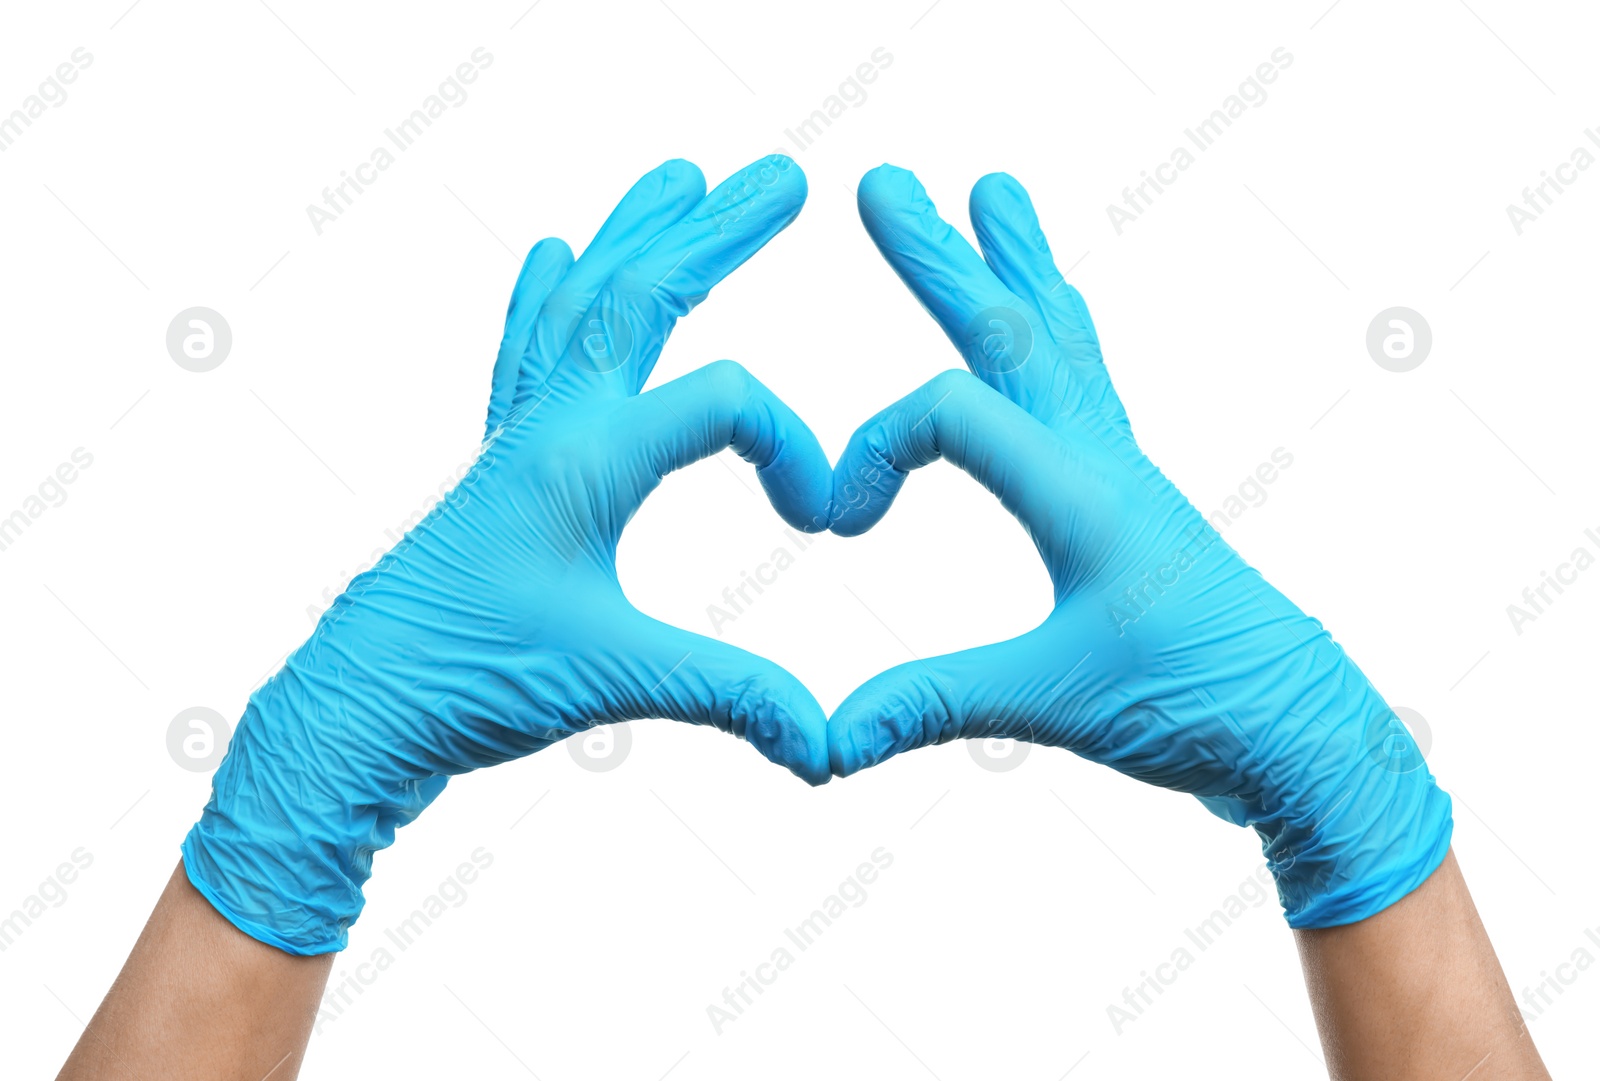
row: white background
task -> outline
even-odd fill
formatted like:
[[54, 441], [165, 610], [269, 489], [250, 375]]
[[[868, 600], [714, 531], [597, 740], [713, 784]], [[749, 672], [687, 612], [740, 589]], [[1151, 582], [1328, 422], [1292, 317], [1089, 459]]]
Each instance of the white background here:
[[[1028, 184], [1061, 263], [1088, 299], [1141, 444], [1203, 511], [1213, 510], [1280, 446], [1295, 462], [1226, 536], [1277, 586], [1326, 623], [1390, 700], [1427, 718], [1433, 771], [1456, 798], [1456, 849], [1516, 993], [1539, 982], [1600, 927], [1600, 882], [1590, 848], [1597, 741], [1593, 669], [1600, 570], [1588, 572], [1518, 636], [1505, 609], [1600, 527], [1594, 479], [1596, 168], [1518, 236], [1504, 210], [1600, 126], [1593, 11], [1504, 0], [1197, 5], [922, 0], [764, 7], [706, 1], [378, 4], [116, 2], [5, 7], [0, 26], [0, 112], [10, 111], [80, 45], [94, 56], [69, 93], [0, 155], [5, 392], [0, 397], [0, 517], [82, 446], [94, 463], [0, 558], [0, 641], [7, 715], [0, 914], [21, 903], [78, 847], [94, 862], [0, 957], [7, 1074], [45, 1077], [60, 1064], [123, 961], [210, 786], [168, 757], [167, 724], [191, 705], [237, 717], [248, 694], [311, 629], [307, 608], [341, 586], [476, 448], [505, 302], [524, 250], [545, 234], [582, 246], [633, 178], [669, 156], [695, 160], [713, 183], [760, 154], [788, 145], [811, 181], [799, 220], [679, 327], [653, 382], [732, 356], [787, 398], [835, 455], [858, 422], [958, 358], [873, 250], [855, 215], [855, 181], [885, 159], [912, 168], [962, 229], [970, 183], [1001, 168]], [[617, 1078], [1321, 1076], [1320, 1052], [1288, 931], [1272, 903], [1249, 911], [1120, 1034], [1106, 1011], [1262, 865], [1256, 840], [1196, 805], [1042, 747], [1006, 773], [982, 769], [961, 742], [811, 791], [718, 732], [647, 721], [616, 770], [588, 773], [563, 748], [458, 781], [379, 861], [339, 975], [363, 959], [477, 847], [494, 862], [453, 908], [313, 1039], [304, 1076]], [[886, 522], [861, 540], [820, 537], [724, 636], [793, 670], [828, 708], [882, 667], [1023, 632], [1048, 611], [1049, 582], [1023, 533], [976, 484], [940, 465], [915, 476]], [[623, 539], [623, 585], [645, 612], [709, 633], [706, 606], [786, 540], [747, 468], [727, 454], [668, 480]], [[304, 211], [480, 45], [495, 57], [470, 92], [320, 237]], [[1294, 62], [1246, 115], [1119, 237], [1105, 211], [1280, 45]], [[854, 907], [719, 1036], [705, 1012], [880, 845], [895, 861]], [[1557, 1076], [1592, 1065], [1600, 972], [1586, 971], [1530, 1025]], [[1380, 370], [1364, 347], [1368, 322], [1394, 304], [1418, 309], [1433, 327], [1433, 353], [1407, 375]], [[235, 344], [220, 369], [193, 375], [167, 356], [166, 324], [196, 304], [224, 314]], [[894, 57], [867, 95], [802, 152], [784, 136], [880, 46]]]

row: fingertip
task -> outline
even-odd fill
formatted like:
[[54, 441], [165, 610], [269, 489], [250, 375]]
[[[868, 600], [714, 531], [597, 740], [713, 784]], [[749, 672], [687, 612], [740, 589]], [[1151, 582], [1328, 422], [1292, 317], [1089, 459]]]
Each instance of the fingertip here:
[[852, 537], [867, 532], [883, 518], [907, 479], [907, 465], [894, 448], [903, 442], [894, 432], [907, 423], [908, 403], [917, 398], [914, 393], [867, 422], [853, 434], [833, 471], [830, 516], [830, 530], [841, 537]]
[[[832, 504], [829, 511], [830, 531], [841, 537], [855, 537], [868, 532], [884, 517], [904, 481], [904, 474], [885, 472], [870, 482], [857, 479], [848, 472], [835, 472], [833, 479]], [[850, 463], [842, 458], [839, 469], [846, 469]]]
[[847, 777], [877, 764], [875, 733], [878, 725], [869, 712], [855, 708], [861, 689], [857, 690], [835, 712], [828, 720], [827, 745], [829, 768], [833, 776]]
[[833, 776], [841, 778], [852, 776], [858, 769], [851, 766], [841, 759], [839, 751], [834, 748], [830, 747], [830, 768]]
[[836, 742], [830, 723], [829, 748], [828, 747], [830, 771], [832, 775], [840, 778], [849, 777], [863, 768], [864, 764], [855, 752], [855, 748]]
[[[632, 715], [666, 717], [717, 728], [746, 742], [765, 758], [815, 786], [831, 776], [828, 759], [826, 714], [809, 690], [782, 666], [724, 641], [693, 634], [638, 614], [633, 630], [638, 637], [629, 642], [626, 629], [618, 635], [617, 649], [653, 659], [638, 672], [642, 706]], [[662, 668], [668, 671], [645, 691], [643, 681]]]
[[975, 209], [981, 207], [1019, 207], [1031, 209], [1031, 199], [1022, 184], [1006, 172], [992, 172], [981, 177], [974, 185], [971, 193], [970, 204]]
[[701, 169], [694, 163], [682, 158], [674, 158], [664, 162], [646, 176], [655, 176], [659, 181], [663, 191], [674, 191], [688, 194], [696, 201], [705, 195], [707, 188], [705, 177]]
[[798, 162], [786, 154], [774, 153], [761, 160], [775, 167], [781, 175], [790, 178], [788, 182], [802, 205], [809, 193], [808, 178]]
[[745, 739], [767, 759], [786, 768], [809, 785], [819, 786], [831, 778], [826, 717], [816, 700], [796, 682], [785, 693], [777, 688], [770, 689], [765, 695], [769, 708], [757, 708], [745, 724]]
[[811, 534], [823, 532], [827, 527], [833, 483], [832, 474], [818, 446], [817, 453], [820, 462], [810, 465], [792, 463], [784, 470], [759, 470], [758, 478], [772, 505], [785, 523], [803, 533]]
[[807, 502], [807, 507], [821, 504], [822, 510], [812, 513], [779, 511], [786, 524], [804, 534], [818, 534], [826, 531], [827, 500], [825, 493], [821, 500]]
[[817, 443], [814, 458], [808, 453], [806, 464], [787, 470], [781, 479], [758, 471], [758, 478], [773, 507], [789, 527], [803, 534], [811, 535], [827, 532], [831, 522], [833, 480], [831, 467]]
[[814, 789], [830, 782], [834, 775], [830, 766], [829, 755], [824, 736], [812, 753], [808, 754], [803, 768], [798, 768], [792, 764], [788, 767], [792, 773]]
[[550, 236], [541, 239], [531, 247], [529, 257], [550, 258], [557, 258], [562, 251], [567, 255], [571, 255], [571, 249], [561, 237]]
[[847, 538], [857, 537], [870, 531], [883, 517], [883, 511], [874, 512], [872, 502], [861, 505], [853, 505], [847, 501], [842, 501], [836, 493], [834, 507], [830, 512], [831, 522], [829, 529], [834, 535]]
[[546, 237], [534, 244], [525, 258], [514, 286], [508, 310], [507, 334], [516, 332], [519, 340], [515, 343], [519, 352], [526, 343], [520, 339], [528, 333], [539, 308], [559, 283], [573, 263], [573, 254], [565, 241], [557, 237]]
[[[759, 187], [772, 191], [766, 197], [785, 210], [787, 220], [792, 220], [800, 211], [808, 197], [809, 189], [807, 177], [795, 160], [783, 154], [771, 154], [752, 165], [752, 171], [756, 171]], [[768, 169], [775, 171], [775, 176], [770, 183], [766, 182]]]
[[[1049, 246], [1040, 226], [1036, 212], [1026, 189], [1014, 178], [1004, 173], [991, 173], [982, 178], [974, 185], [969, 202], [969, 214], [986, 256], [1000, 257], [999, 249], [1008, 236], [1015, 242], [1021, 242], [1038, 254], [1049, 256]], [[999, 268], [1002, 280], [1006, 279], [1005, 268]], [[1014, 290], [1018, 287], [1014, 281], [1008, 283]]]
[[867, 172], [858, 186], [858, 209], [868, 230], [876, 237], [885, 224], [884, 218], [893, 215], [919, 211], [931, 205], [925, 190], [914, 173], [900, 167], [885, 163]]
[[952, 739], [960, 727], [953, 702], [965, 696], [949, 684], [955, 675], [944, 666], [944, 658], [906, 663], [881, 673], [852, 691], [828, 718], [829, 766], [838, 777], [879, 765], [902, 752]]
[[[729, 177], [701, 202], [693, 216], [694, 220], [714, 224], [720, 235], [733, 235], [745, 244], [756, 238], [762, 244], [791, 223], [801, 210], [809, 190], [803, 171], [792, 160], [781, 154], [771, 154], [756, 160]], [[733, 268], [721, 268], [718, 278]]]
[[826, 528], [833, 490], [833, 469], [815, 433], [790, 407], [752, 376], [750, 380], [765, 408], [769, 420], [760, 427], [766, 431], [752, 433], [771, 448], [767, 451], [754, 450], [735, 444], [735, 451], [757, 463], [757, 476], [771, 504], [786, 524], [805, 533], [818, 533]]
[[561, 237], [547, 237], [539, 241], [531, 250], [525, 264], [527, 270], [537, 270], [548, 288], [554, 288], [555, 281], [549, 279], [551, 272], [558, 277], [571, 267], [575, 257], [569, 245]]
[[910, 195], [921, 190], [921, 186], [914, 172], [890, 163], [883, 163], [865, 172], [858, 186], [858, 199], [865, 201], [879, 201], [887, 197]]

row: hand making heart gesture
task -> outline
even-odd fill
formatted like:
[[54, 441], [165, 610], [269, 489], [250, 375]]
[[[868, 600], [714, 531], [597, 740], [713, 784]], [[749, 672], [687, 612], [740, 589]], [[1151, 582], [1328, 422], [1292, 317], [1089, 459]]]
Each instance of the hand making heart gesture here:
[[774, 155], [754, 163], [707, 195], [700, 171], [687, 161], [670, 161], [637, 181], [577, 261], [562, 240], [544, 240], [532, 249], [515, 286], [493, 378], [484, 449], [458, 487], [375, 567], [355, 579], [279, 673], [254, 694], [216, 777], [211, 801], [183, 847], [188, 876], [218, 910], [251, 935], [295, 954], [343, 949], [375, 854], [442, 791], [449, 776], [524, 756], [596, 724], [663, 716], [728, 730], [812, 784], [829, 779], [823, 709], [796, 679], [773, 662], [649, 618], [630, 605], [617, 581], [616, 550], [623, 527], [668, 472], [730, 447], [753, 465], [776, 510], [794, 527], [812, 532], [825, 528], [831, 477], [826, 457], [806, 425], [740, 365], [722, 360], [640, 395], [675, 321], [796, 217], [806, 196], [805, 176], [791, 160]]
[[971, 217], [982, 256], [939, 215], [912, 173], [887, 165], [868, 173], [858, 190], [862, 221], [886, 259], [955, 344], [971, 372], [945, 371], [858, 429], [836, 467], [834, 533], [858, 535], [883, 517], [910, 471], [944, 457], [985, 485], [1026, 528], [1051, 574], [1056, 607], [1040, 627], [1014, 640], [898, 666], [866, 682], [839, 706], [828, 723], [831, 765], [843, 777], [907, 750], [959, 738], [1008, 737], [1065, 748], [1146, 782], [1197, 795], [1217, 815], [1259, 831], [1291, 926], [1322, 927], [1362, 920], [1414, 890], [1445, 858], [1451, 835], [1451, 806], [1416, 753], [1395, 755], [1388, 741], [1406, 731], [1368, 681], [1317, 621], [1302, 613], [1241, 559], [1138, 447], [1104, 365], [1096, 332], [1080, 294], [1058, 272], [1026, 191], [1006, 174], [985, 176], [972, 190]]

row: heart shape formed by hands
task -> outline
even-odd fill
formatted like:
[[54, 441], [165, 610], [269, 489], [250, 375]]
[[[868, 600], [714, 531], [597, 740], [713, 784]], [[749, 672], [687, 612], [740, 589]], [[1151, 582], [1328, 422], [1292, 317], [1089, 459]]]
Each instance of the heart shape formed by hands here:
[[[1064, 747], [1141, 779], [1198, 795], [1217, 814], [1260, 831], [1293, 926], [1347, 923], [1379, 910], [1428, 877], [1449, 847], [1449, 803], [1423, 768], [1399, 769], [1372, 752], [1398, 721], [1330, 637], [1249, 569], [1136, 446], [1081, 298], [1056, 269], [1025, 191], [1004, 175], [980, 180], [971, 203], [982, 256], [941, 220], [912, 174], [886, 166], [867, 175], [859, 194], [864, 224], [888, 260], [954, 341], [974, 374], [948, 371], [866, 423], [832, 469], [810, 429], [744, 369], [725, 360], [640, 394], [675, 321], [796, 217], [807, 189], [798, 165], [772, 155], [710, 192], [694, 165], [669, 161], [637, 182], [577, 260], [559, 239], [536, 244], [517, 279], [494, 372], [484, 449], [461, 483], [416, 529], [333, 603], [310, 638], [251, 699], [183, 854], [189, 880], [237, 927], [292, 954], [343, 949], [376, 853], [438, 796], [451, 776], [525, 755], [599, 723], [669, 717], [733, 732], [813, 785], [879, 763], [903, 750], [956, 738], [1010, 736]], [[801, 683], [772, 661], [643, 616], [622, 594], [614, 559], [623, 527], [668, 472], [730, 446], [754, 466], [778, 514], [804, 532], [861, 533], [883, 516], [910, 470], [944, 456], [982, 481], [1027, 528], [1052, 575], [1056, 608], [1041, 627], [1012, 641], [898, 667], [867, 681], [828, 718]]]
[[959, 738], [1010, 737], [1064, 748], [1149, 783], [1194, 794], [1221, 818], [1257, 829], [1292, 927], [1318, 927], [1357, 921], [1386, 907], [1424, 881], [1446, 856], [1450, 837], [1450, 804], [1417, 755], [1396, 760], [1386, 749], [1404, 728], [1370, 683], [1320, 625], [1263, 581], [1141, 451], [1103, 363], [1099, 340], [1081, 296], [1058, 271], [1026, 190], [1004, 173], [985, 176], [973, 189], [969, 210], [982, 255], [940, 217], [914, 174], [886, 165], [867, 174], [858, 190], [862, 221], [883, 255], [956, 346], [971, 372], [943, 372], [857, 429], [836, 467], [831, 529], [852, 536], [881, 520], [910, 471], [944, 457], [986, 486], [1025, 527], [1050, 571], [1056, 606], [1041, 626], [1013, 640], [891, 668], [848, 695], [829, 720], [830, 764], [836, 775], [848, 775], [909, 749]]

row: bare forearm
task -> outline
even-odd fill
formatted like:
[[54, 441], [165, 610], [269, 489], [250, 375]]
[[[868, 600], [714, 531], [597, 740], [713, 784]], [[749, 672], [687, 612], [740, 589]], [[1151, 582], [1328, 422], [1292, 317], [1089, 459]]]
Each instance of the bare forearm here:
[[259, 1079], [269, 1074], [276, 1081], [293, 1078], [298, 1072], [333, 956], [297, 957], [258, 942], [233, 927], [190, 885], [180, 862], [118, 977], [58, 1077], [58, 1081], [139, 1077], [174, 1079]]
[[1473, 1081], [1503, 1081], [1550, 1078], [1528, 1034], [1452, 851], [1423, 886], [1379, 914], [1348, 926], [1295, 932], [1330, 1075], [1336, 1081], [1355, 1081], [1471, 1077]]

